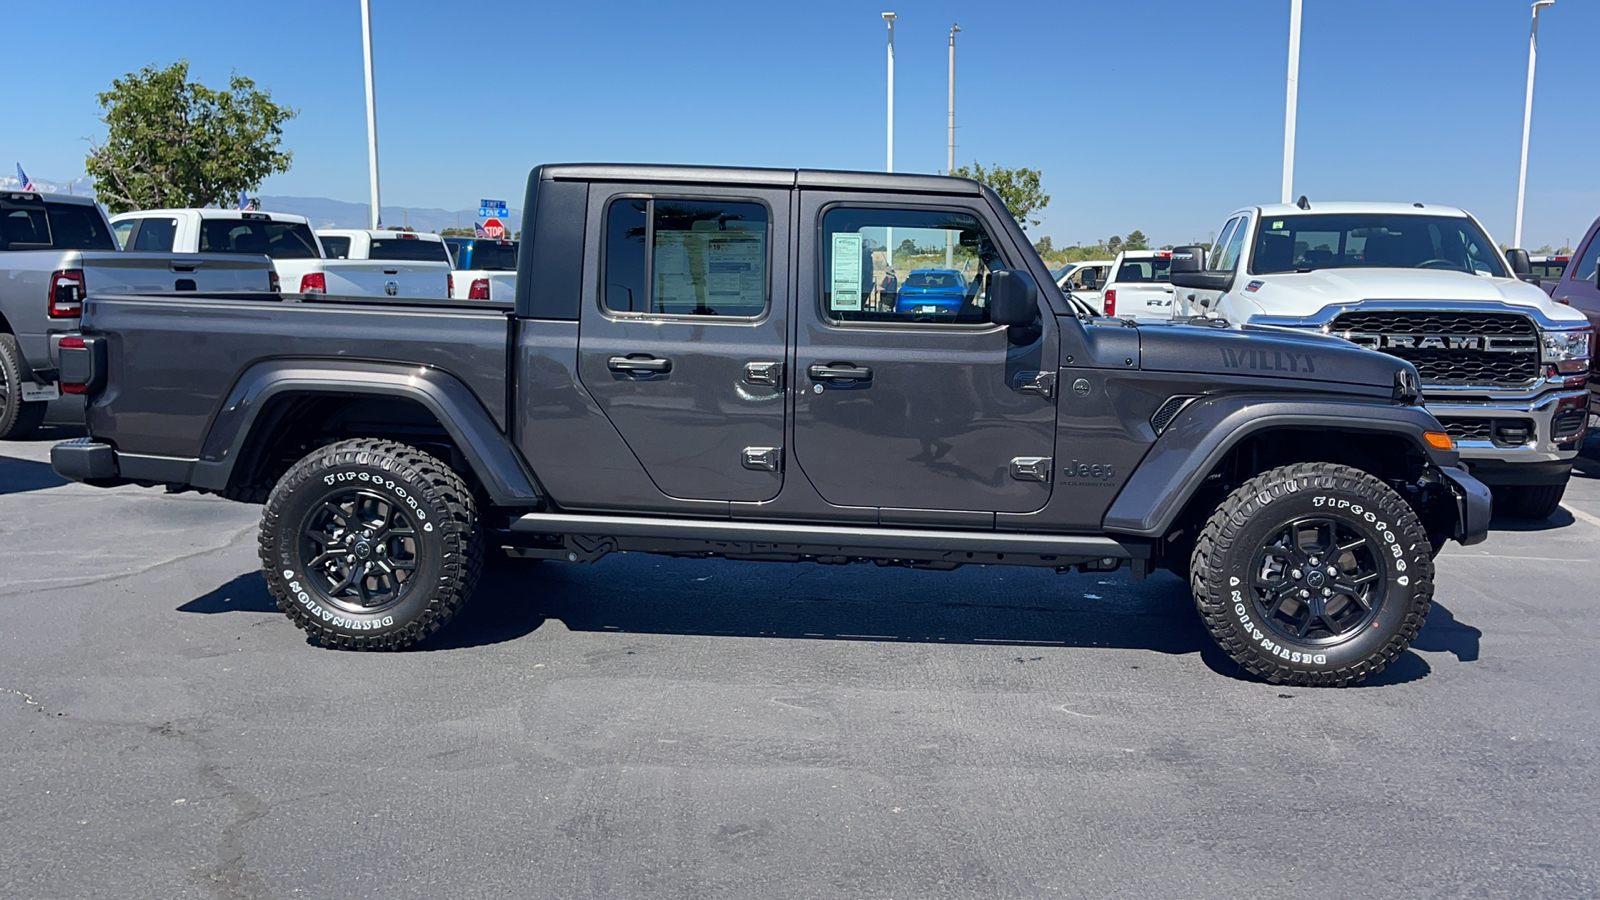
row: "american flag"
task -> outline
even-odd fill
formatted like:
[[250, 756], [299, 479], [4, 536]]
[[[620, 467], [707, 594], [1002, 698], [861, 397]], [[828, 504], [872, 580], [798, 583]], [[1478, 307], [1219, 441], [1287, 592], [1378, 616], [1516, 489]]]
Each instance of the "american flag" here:
[[18, 180], [21, 186], [19, 190], [30, 192], [35, 191], [35, 187], [18, 162], [16, 169], [17, 171]]
[[475, 231], [475, 238], [484, 239], [488, 237], [488, 234], [483, 225], [482, 222], [476, 222], [474, 227]]
[[242, 190], [239, 195], [238, 204], [238, 209], [242, 211], [253, 211], [255, 207], [253, 202]]

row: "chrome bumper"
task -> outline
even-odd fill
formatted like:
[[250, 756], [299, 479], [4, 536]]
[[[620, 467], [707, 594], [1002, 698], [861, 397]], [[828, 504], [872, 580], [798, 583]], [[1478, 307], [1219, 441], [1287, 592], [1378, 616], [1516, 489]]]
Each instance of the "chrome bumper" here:
[[1446, 427], [1456, 440], [1458, 451], [1464, 460], [1490, 460], [1510, 463], [1569, 462], [1577, 456], [1587, 424], [1588, 391], [1583, 388], [1560, 387], [1515, 398], [1502, 395], [1489, 398], [1469, 398], [1452, 391], [1443, 392], [1425, 385], [1423, 391], [1425, 405]]

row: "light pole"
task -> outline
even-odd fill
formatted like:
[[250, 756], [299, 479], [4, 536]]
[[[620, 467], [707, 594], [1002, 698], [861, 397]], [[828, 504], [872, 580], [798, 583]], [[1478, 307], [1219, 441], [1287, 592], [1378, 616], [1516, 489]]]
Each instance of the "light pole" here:
[[1292, 202], [1292, 190], [1295, 142], [1302, 5], [1302, 0], [1291, 0], [1290, 27], [1286, 93], [1286, 110], [1281, 202], [1286, 204]]
[[[887, 23], [887, 126], [886, 171], [892, 173], [894, 169], [894, 26], [897, 14], [893, 12], [884, 12], [880, 15]], [[886, 228], [886, 243], [885, 258], [886, 270], [892, 267], [893, 251], [892, 228]]]
[[1555, 0], [1537, 0], [1532, 5], [1524, 122], [1522, 132], [1521, 155], [1513, 247], [1522, 248], [1522, 232], [1525, 196], [1525, 188], [1536, 60], [1539, 17], [1541, 9], [1554, 4]]
[[[950, 175], [954, 168], [955, 130], [955, 35], [961, 30], [959, 25], [952, 24], [949, 35], [948, 94], [947, 162], [946, 175]], [[953, 255], [954, 233], [947, 230], [946, 239], [946, 268], [953, 268]]]
[[371, 28], [370, 0], [361, 0], [365, 76], [371, 205], [369, 217], [373, 230], [381, 226], [381, 209], [379, 189], [379, 174], [377, 140]]

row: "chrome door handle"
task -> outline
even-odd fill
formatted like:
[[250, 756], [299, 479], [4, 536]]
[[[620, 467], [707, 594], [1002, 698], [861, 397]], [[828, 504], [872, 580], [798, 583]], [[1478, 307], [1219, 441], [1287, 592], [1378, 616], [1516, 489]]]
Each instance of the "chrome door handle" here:
[[613, 356], [608, 359], [608, 368], [614, 372], [633, 374], [663, 374], [671, 371], [671, 360], [640, 355], [635, 356]]
[[808, 369], [808, 375], [813, 381], [842, 382], [866, 382], [872, 380], [872, 370], [868, 367], [861, 367], [846, 363], [835, 363], [831, 364], [813, 364]]

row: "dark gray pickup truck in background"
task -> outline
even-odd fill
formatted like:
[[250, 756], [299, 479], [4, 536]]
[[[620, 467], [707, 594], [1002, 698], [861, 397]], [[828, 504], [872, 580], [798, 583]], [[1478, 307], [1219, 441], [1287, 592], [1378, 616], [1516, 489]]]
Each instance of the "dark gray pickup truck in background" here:
[[[352, 649], [402, 649], [445, 625], [472, 593], [487, 548], [514, 556], [588, 562], [612, 552], [950, 568], [966, 564], [1039, 566], [1082, 571], [1169, 569], [1190, 580], [1206, 628], [1240, 665], [1273, 682], [1339, 685], [1361, 680], [1391, 662], [1417, 634], [1431, 605], [1433, 557], [1444, 540], [1479, 541], [1489, 520], [1488, 490], [1464, 472], [1441, 425], [1420, 404], [1412, 365], [1326, 336], [1202, 323], [1139, 324], [1077, 316], [997, 196], [973, 182], [932, 176], [683, 167], [568, 165], [535, 168], [529, 180], [515, 307], [363, 298], [88, 297], [79, 333], [62, 340], [62, 378], [86, 393], [89, 437], [55, 446], [51, 460], [61, 475], [97, 485], [140, 484], [206, 491], [265, 506], [259, 541], [265, 576], [282, 609], [319, 644]], [[884, 267], [944, 257], [946, 240], [968, 284], [960, 308], [934, 315], [903, 312], [873, 289]]]

